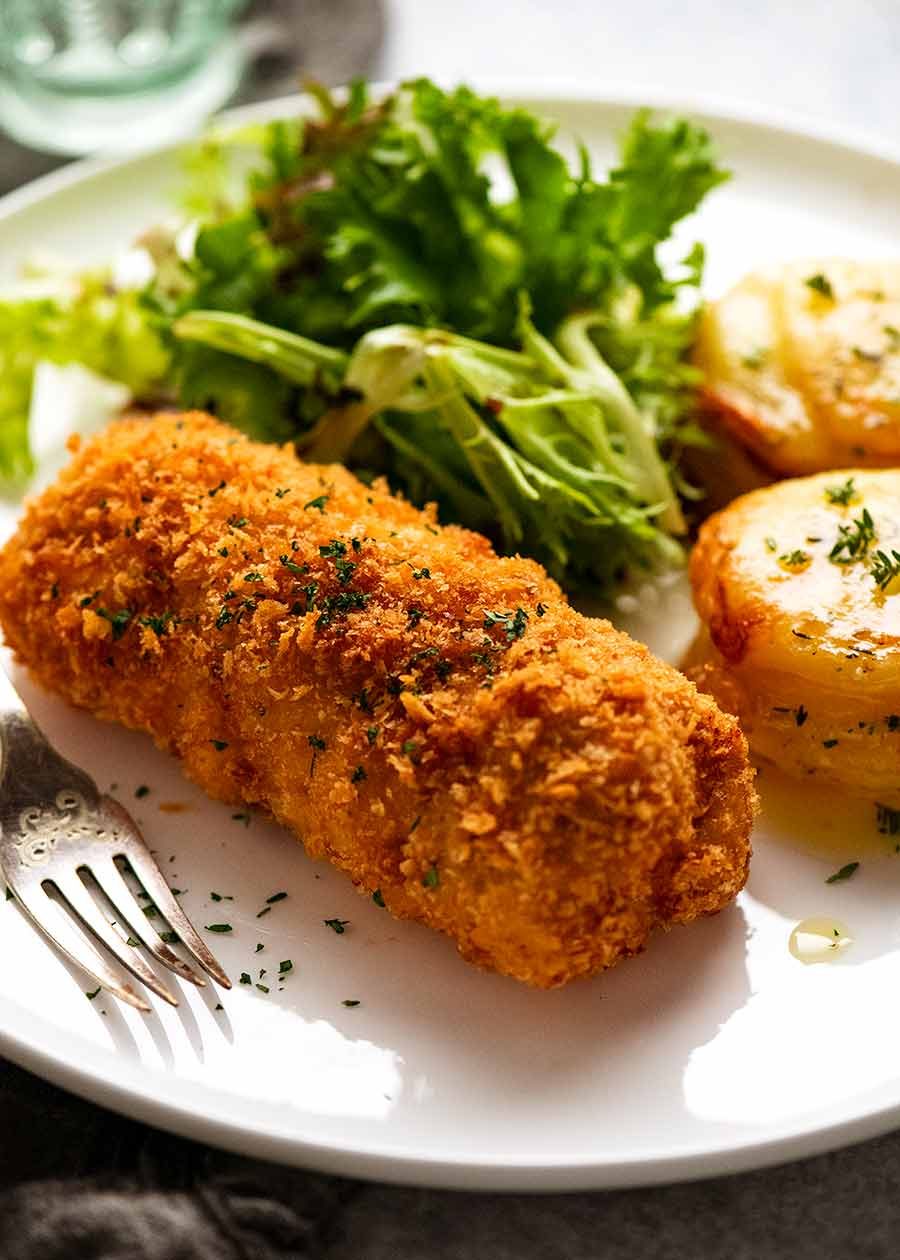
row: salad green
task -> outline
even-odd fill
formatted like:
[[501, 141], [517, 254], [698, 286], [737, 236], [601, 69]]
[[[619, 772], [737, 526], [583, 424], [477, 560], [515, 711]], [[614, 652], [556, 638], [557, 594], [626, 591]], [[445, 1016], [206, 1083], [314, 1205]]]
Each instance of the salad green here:
[[193, 154], [186, 202], [199, 227], [187, 257], [174, 232], [154, 233], [152, 278], [139, 293], [86, 285], [75, 302], [0, 301], [0, 472], [14, 476], [28, 464], [24, 439], [30, 375], [38, 359], [75, 360], [130, 385], [138, 398], [166, 392], [182, 405], [207, 408], [260, 440], [293, 440], [307, 459], [343, 461], [365, 476], [382, 474], [417, 503], [436, 498], [442, 516], [490, 533], [503, 549], [535, 555], [564, 583], [607, 587], [635, 566], [653, 569], [679, 562], [684, 528], [678, 460], [682, 447], [703, 440], [689, 418], [696, 374], [685, 359], [692, 340], [703, 251], [696, 245], [678, 262], [663, 262], [674, 226], [725, 178], [705, 131], [684, 120], [655, 120], [645, 111], [637, 113], [621, 143], [618, 163], [605, 179], [596, 178], [583, 148], [573, 168], [554, 144], [552, 129], [531, 114], [462, 88], [447, 92], [421, 78], [375, 100], [361, 82], [340, 97], [315, 87], [316, 114], [206, 140]]

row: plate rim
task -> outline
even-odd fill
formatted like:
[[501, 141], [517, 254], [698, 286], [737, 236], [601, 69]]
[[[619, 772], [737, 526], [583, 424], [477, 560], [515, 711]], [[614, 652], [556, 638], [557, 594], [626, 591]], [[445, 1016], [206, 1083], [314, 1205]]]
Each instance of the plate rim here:
[[[900, 1126], [900, 1101], [887, 1108], [875, 1103], [861, 1109], [849, 1098], [844, 1104], [845, 1115], [826, 1125], [787, 1123], [763, 1140], [731, 1141], [715, 1146], [705, 1143], [668, 1153], [662, 1148], [622, 1160], [588, 1158], [575, 1154], [561, 1156], [549, 1163], [544, 1156], [526, 1159], [501, 1153], [475, 1161], [448, 1152], [422, 1153], [330, 1139], [326, 1142], [298, 1138], [296, 1133], [270, 1125], [226, 1119], [189, 1105], [200, 1090], [208, 1101], [226, 1097], [222, 1091], [153, 1067], [137, 1064], [87, 1040], [79, 1044], [79, 1061], [72, 1062], [48, 1047], [59, 1041], [60, 1029], [14, 1001], [5, 1007], [17, 1009], [22, 1024], [33, 1033], [33, 1040], [0, 1026], [0, 1054], [51, 1084], [118, 1113], [191, 1140], [208, 1143], [239, 1154], [315, 1171], [401, 1185], [485, 1192], [551, 1193], [633, 1188], [732, 1175], [798, 1160], [875, 1138]], [[168, 1098], [155, 1092], [165, 1085]]]
[[[463, 1157], [450, 1152], [393, 1149], [383, 1143], [309, 1139], [274, 1124], [224, 1117], [214, 1109], [223, 1092], [158, 1068], [140, 1064], [79, 1038], [77, 1062], [67, 1059], [59, 1028], [14, 1000], [0, 1008], [0, 1054], [24, 1069], [87, 1100], [193, 1140], [206, 1142], [238, 1153], [323, 1172], [399, 1184], [482, 1191], [554, 1192], [635, 1187], [733, 1174], [811, 1156], [873, 1138], [900, 1126], [900, 1090], [893, 1104], [847, 1100], [835, 1118], [824, 1124], [811, 1113], [758, 1137], [666, 1150], [664, 1145], [622, 1159], [598, 1158], [579, 1153], [555, 1158], [490, 1155]], [[600, 91], [585, 83], [567, 83], [557, 79], [475, 78], [473, 86], [538, 110], [585, 106], [632, 109], [645, 104], [660, 111], [685, 113], [702, 121], [739, 125], [892, 165], [900, 178], [900, 148], [874, 133], [835, 125], [795, 111], [765, 108], [717, 95], [672, 93], [634, 81], [609, 83]], [[116, 170], [179, 150], [190, 136], [141, 151], [76, 160], [0, 198], [0, 225], [27, 208]], [[303, 106], [304, 94], [296, 93], [225, 111], [217, 120], [227, 126], [284, 116]]]
[[[528, 102], [530, 107], [540, 109], [541, 105], [595, 105], [605, 108], [648, 106], [654, 109], [771, 131], [799, 141], [811, 141], [900, 167], [900, 147], [874, 131], [834, 124], [802, 111], [768, 107], [713, 93], [677, 93], [632, 80], [610, 83], [602, 92], [583, 82], [568, 83], [557, 78], [522, 79], [517, 77], [473, 78], [472, 87], [502, 98]], [[191, 135], [125, 154], [99, 155], [74, 160], [0, 197], [0, 223], [30, 206], [75, 185], [135, 163], [178, 150], [193, 139]], [[225, 110], [213, 120], [227, 127], [276, 118], [297, 111], [309, 97], [301, 91]], [[383, 92], [395, 85], [393, 81], [374, 81], [372, 91]], [[436, 76], [435, 81], [444, 86], [453, 86], [451, 81]]]

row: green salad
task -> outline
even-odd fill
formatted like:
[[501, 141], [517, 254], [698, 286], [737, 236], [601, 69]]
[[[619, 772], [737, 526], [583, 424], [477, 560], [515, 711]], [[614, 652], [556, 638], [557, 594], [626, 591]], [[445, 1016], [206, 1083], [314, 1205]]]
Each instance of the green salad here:
[[535, 555], [564, 585], [607, 589], [636, 567], [654, 571], [680, 562], [684, 523], [679, 458], [686, 447], [704, 440], [690, 417], [697, 374], [686, 359], [693, 335], [704, 250], [663, 249], [677, 223], [726, 177], [705, 131], [684, 120], [659, 120], [639, 111], [622, 138], [616, 166], [598, 178], [583, 147], [570, 163], [556, 145], [552, 128], [529, 112], [461, 88], [448, 92], [421, 78], [375, 98], [361, 82], [339, 95], [314, 87], [314, 113], [206, 139], [189, 157], [184, 209], [197, 228], [187, 248], [183, 229], [155, 228], [141, 240], [153, 266], [142, 287], [117, 287], [110, 272], [85, 275], [58, 294], [0, 300], [0, 473], [11, 479], [29, 473], [28, 409], [37, 362], [75, 362], [129, 387], [137, 400], [208, 409], [260, 441], [293, 441], [304, 459], [343, 462], [367, 479], [380, 474], [415, 502], [437, 501], [441, 518], [484, 531], [505, 551]]

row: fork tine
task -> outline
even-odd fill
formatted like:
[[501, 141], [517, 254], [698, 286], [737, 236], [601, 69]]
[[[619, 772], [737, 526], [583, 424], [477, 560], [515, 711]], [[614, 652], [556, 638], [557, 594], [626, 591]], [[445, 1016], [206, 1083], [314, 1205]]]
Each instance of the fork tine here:
[[176, 954], [168, 946], [150, 924], [146, 914], [136, 901], [134, 895], [113, 860], [93, 858], [87, 868], [133, 936], [139, 938], [144, 946], [163, 964], [182, 978], [203, 988], [207, 982]]
[[185, 947], [203, 969], [224, 988], [231, 989], [231, 981], [197, 932], [176, 900], [164, 877], [142, 842], [134, 842], [128, 837], [122, 847], [122, 851], [138, 878], [162, 914], [176, 931]]
[[147, 987], [172, 1006], [178, 1006], [178, 1000], [161, 982], [136, 952], [122, 941], [106, 919], [85, 885], [73, 870], [64, 874], [53, 872], [48, 877], [85, 927], [99, 939], [114, 954], [118, 961]]
[[24, 888], [10, 882], [7, 872], [7, 881], [23, 911], [50, 941], [97, 983], [108, 990], [125, 1003], [144, 1013], [149, 1013], [152, 1009], [149, 1003], [134, 991], [129, 984], [122, 982], [81, 932], [76, 929], [69, 916], [36, 884]]

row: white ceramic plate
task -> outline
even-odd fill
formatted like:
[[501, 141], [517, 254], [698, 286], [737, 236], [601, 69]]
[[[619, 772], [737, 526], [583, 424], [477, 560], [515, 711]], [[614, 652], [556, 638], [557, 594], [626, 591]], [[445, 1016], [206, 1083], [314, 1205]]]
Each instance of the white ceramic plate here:
[[[781, 785], [763, 774], [764, 812], [757, 829], [751, 879], [737, 905], [718, 917], [658, 938], [645, 955], [601, 977], [552, 993], [535, 992], [463, 964], [449, 943], [419, 926], [396, 923], [328, 867], [311, 864], [291, 837], [257, 818], [246, 828], [226, 807], [206, 801], [146, 739], [101, 725], [20, 683], [37, 717], [52, 738], [134, 810], [196, 923], [231, 922], [234, 934], [209, 938], [233, 977], [265, 967], [270, 993], [239, 985], [228, 995], [184, 991], [177, 1012], [161, 1006], [147, 1019], [102, 995], [88, 1002], [85, 982], [29, 929], [12, 903], [0, 904], [0, 1052], [88, 1098], [180, 1133], [272, 1159], [354, 1175], [452, 1187], [553, 1190], [646, 1183], [739, 1170], [803, 1155], [881, 1132], [900, 1122], [900, 859], [876, 829], [872, 802], [846, 807], [810, 785]], [[861, 256], [896, 255], [900, 163], [861, 144], [834, 140], [789, 124], [735, 117], [709, 106], [690, 110], [713, 131], [735, 176], [689, 228], [707, 242], [711, 294], [763, 259], [832, 252]], [[0, 269], [39, 249], [100, 261], [163, 213], [179, 175], [176, 156], [167, 151], [117, 164], [81, 164], [50, 177], [0, 203]], [[513, 93], [606, 158], [638, 97], [607, 100]], [[788, 954], [788, 936], [796, 921], [819, 912], [846, 920], [856, 941], [835, 966], [805, 967]], [[675, 585], [636, 632], [674, 660], [693, 628], [685, 590]], [[846, 860], [863, 859], [853, 881], [827, 886], [824, 878]], [[280, 889], [290, 894], [260, 920], [256, 912]], [[273, 979], [285, 958], [295, 969], [283, 986]], [[328, 917], [351, 921], [342, 936], [322, 924]], [[287, 112], [284, 102], [255, 113]], [[215, 904], [211, 891], [235, 897]], [[140, 783], [153, 790], [136, 801]]]

